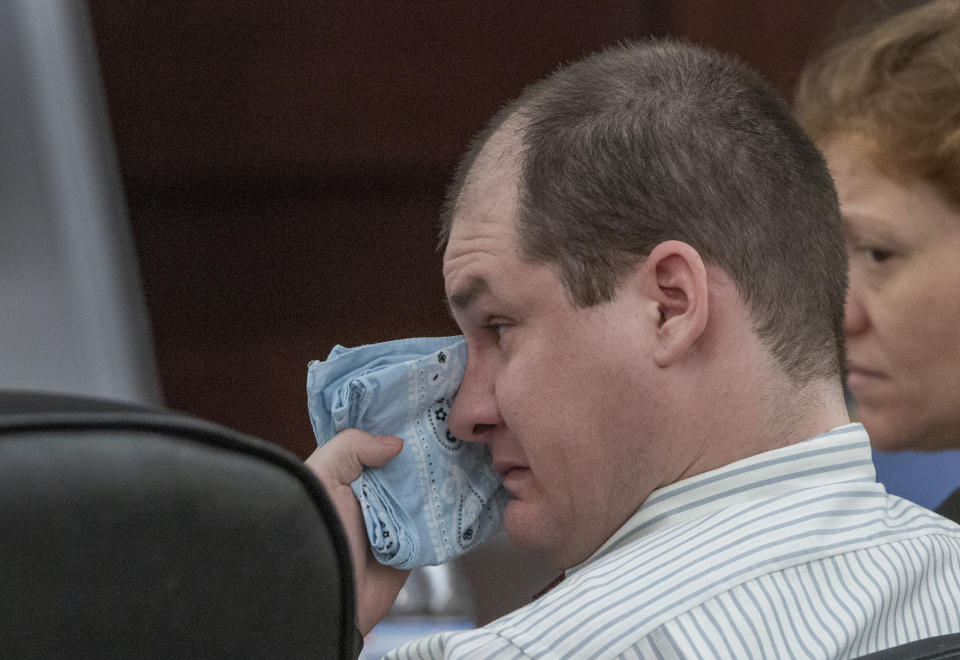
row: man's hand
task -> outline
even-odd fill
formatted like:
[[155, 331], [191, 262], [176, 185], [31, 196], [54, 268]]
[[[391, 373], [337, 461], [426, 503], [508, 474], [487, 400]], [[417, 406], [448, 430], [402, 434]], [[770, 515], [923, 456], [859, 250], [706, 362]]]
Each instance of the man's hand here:
[[364, 636], [388, 613], [405, 581], [409, 572], [380, 564], [373, 556], [368, 540], [358, 500], [349, 485], [360, 476], [363, 466], [380, 466], [400, 453], [404, 440], [394, 436], [374, 435], [355, 429], [348, 429], [338, 434], [312, 454], [305, 463], [318, 477], [334, 504], [345, 529], [351, 549], [357, 605], [357, 626]]

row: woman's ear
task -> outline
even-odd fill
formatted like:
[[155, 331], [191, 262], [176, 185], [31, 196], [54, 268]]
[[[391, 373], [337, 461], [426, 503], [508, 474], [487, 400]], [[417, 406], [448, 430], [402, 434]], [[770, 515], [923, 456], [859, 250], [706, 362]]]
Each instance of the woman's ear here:
[[648, 285], [653, 289], [648, 291], [657, 304], [660, 315], [654, 352], [655, 363], [662, 367], [668, 366], [683, 357], [705, 330], [709, 314], [707, 272], [703, 261], [698, 252], [689, 244], [674, 240], [667, 240], [655, 246], [644, 262]]

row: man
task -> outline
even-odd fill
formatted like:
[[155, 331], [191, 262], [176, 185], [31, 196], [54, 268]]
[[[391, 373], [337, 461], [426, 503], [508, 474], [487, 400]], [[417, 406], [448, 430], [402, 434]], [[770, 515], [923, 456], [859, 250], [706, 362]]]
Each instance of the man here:
[[[885, 493], [874, 481], [867, 436], [859, 425], [849, 425], [841, 389], [845, 255], [835, 193], [821, 157], [760, 77], [730, 58], [677, 43], [653, 41], [614, 48], [574, 64], [537, 83], [495, 117], [463, 161], [443, 215], [444, 279], [451, 310], [469, 345], [466, 372], [451, 411], [450, 428], [464, 441], [487, 443], [511, 499], [504, 513], [505, 530], [517, 544], [546, 553], [567, 578], [537, 601], [479, 630], [433, 636], [397, 651], [397, 657], [766, 657], [778, 655], [852, 656], [960, 628], [960, 527]], [[336, 501], [352, 541], [358, 596], [358, 627], [365, 633], [386, 613], [405, 576], [373, 561], [364, 540], [359, 510], [348, 485], [365, 465], [381, 465], [400, 450], [400, 439], [347, 430], [307, 459]]]

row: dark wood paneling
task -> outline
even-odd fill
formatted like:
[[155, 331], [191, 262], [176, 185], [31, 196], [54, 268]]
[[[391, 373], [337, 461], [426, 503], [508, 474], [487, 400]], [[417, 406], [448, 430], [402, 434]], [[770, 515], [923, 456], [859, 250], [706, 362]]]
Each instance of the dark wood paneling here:
[[300, 188], [235, 182], [222, 186], [183, 187], [174, 192], [131, 187], [130, 204], [138, 216], [134, 224], [152, 320], [159, 371], [169, 406], [216, 420], [283, 445], [305, 457], [315, 445], [306, 415], [305, 382], [307, 361], [324, 358], [335, 343], [350, 345], [379, 341], [392, 337], [456, 333], [445, 309], [434, 229], [442, 183], [396, 182], [397, 188], [357, 188], [357, 182], [335, 182], [333, 191], [306, 183]]
[[[551, 72], [557, 65], [621, 40], [669, 34], [739, 54], [788, 94], [806, 52], [826, 21], [833, 3], [822, 0], [779, 2], [768, 0], [601, 0], [581, 3], [540, 0], [423, 1], [211, 0], [89, 0], [147, 302], [151, 314], [159, 373], [168, 405], [275, 442], [304, 457], [316, 446], [306, 412], [305, 377], [308, 360], [323, 358], [335, 343], [354, 345], [399, 337], [456, 333], [444, 307], [435, 226], [445, 185], [461, 151], [489, 117], [526, 84]], [[495, 543], [465, 564], [482, 623], [525, 602], [554, 575], [541, 558]]]
[[315, 444], [307, 421], [304, 391], [306, 362], [323, 357], [336, 342], [351, 345], [403, 336], [455, 333], [443, 304], [435, 230], [444, 186], [460, 152], [490, 115], [528, 82], [602, 44], [658, 30], [655, 3], [607, 2], [598, 12], [544, 3], [343, 2], [337, 3], [224, 1], [189, 3], [160, 0], [121, 3], [93, 0], [89, 2], [153, 328], [160, 376], [168, 405], [266, 438], [305, 456]]
[[352, 345], [404, 336], [456, 332], [443, 307], [439, 255], [434, 248], [435, 225], [446, 181], [462, 149], [491, 114], [526, 84], [551, 72], [557, 65], [617, 41], [667, 33], [738, 53], [787, 92], [805, 53], [828, 16], [826, 1], [779, 3], [757, 0], [605, 1], [585, 3], [493, 0], [475, 3], [359, 0], [349, 2], [217, 0], [196, 3], [179, 0], [88, 0], [154, 333], [161, 382], [169, 405], [271, 440], [305, 456], [314, 445], [303, 394], [307, 361], [325, 356], [334, 343]]
[[812, 46], [817, 43], [828, 28], [840, 3], [838, 0], [818, 0], [783, 2], [771, 0], [674, 0], [668, 3], [670, 10], [665, 24], [670, 33], [739, 56], [754, 67], [781, 91], [785, 98], [790, 99], [800, 70]]
[[575, 57], [602, 44], [655, 31], [657, 3], [606, 1], [595, 5], [495, 0], [474, 3], [363, 0], [332, 2], [302, 0], [268, 3], [255, 0], [210, 0], [202, 3], [162, 0], [117, 3], [112, 0], [90, 0], [124, 171], [139, 176], [201, 175], [234, 172], [275, 173], [323, 168], [384, 175], [409, 168], [444, 169], [458, 156], [466, 141], [498, 107], [530, 81], [549, 73], [560, 61]]

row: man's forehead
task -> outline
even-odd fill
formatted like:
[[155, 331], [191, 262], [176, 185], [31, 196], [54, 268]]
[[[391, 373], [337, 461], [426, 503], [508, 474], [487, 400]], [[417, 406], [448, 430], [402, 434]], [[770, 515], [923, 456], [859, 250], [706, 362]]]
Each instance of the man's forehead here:
[[471, 252], [502, 251], [512, 251], [518, 210], [518, 170], [514, 159], [488, 159], [478, 158], [463, 186], [454, 211], [444, 257], [445, 262]]
[[492, 290], [488, 277], [503, 265], [519, 257], [512, 213], [487, 209], [488, 212], [467, 213], [454, 220], [450, 238], [443, 255], [443, 275], [451, 306], [464, 307], [466, 302], [473, 302], [483, 294], [489, 294]]
[[517, 156], [519, 143], [514, 122], [508, 120], [489, 138], [475, 160], [465, 178], [456, 202], [444, 255], [444, 278], [453, 289], [448, 289], [448, 303], [452, 309], [464, 309], [476, 302], [478, 298], [491, 292], [489, 281], [476, 272], [476, 265], [515, 255], [519, 165]]
[[457, 310], [467, 310], [481, 297], [490, 293], [490, 286], [488, 281], [484, 277], [475, 276], [469, 278], [465, 286], [457, 290], [451, 292], [448, 301], [451, 308]]

